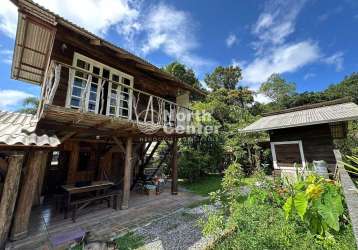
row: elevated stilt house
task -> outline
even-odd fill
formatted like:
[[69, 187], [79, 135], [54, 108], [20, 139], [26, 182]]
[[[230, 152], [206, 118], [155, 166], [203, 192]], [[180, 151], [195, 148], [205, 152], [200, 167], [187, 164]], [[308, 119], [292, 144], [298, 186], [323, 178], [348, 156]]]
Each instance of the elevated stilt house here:
[[329, 170], [333, 171], [336, 165], [336, 161], [334, 153], [334, 139], [342, 139], [346, 137], [348, 121], [358, 120], [358, 105], [343, 99], [302, 106], [276, 112], [266, 114], [261, 118], [240, 131], [247, 133], [262, 132], [269, 132], [274, 171], [277, 175], [283, 171], [296, 171], [295, 165], [300, 168], [306, 168], [308, 164], [314, 161], [324, 161]]
[[[48, 195], [55, 195], [61, 185], [73, 185], [103, 180], [110, 181], [117, 184], [121, 190], [121, 209], [127, 209], [130, 196], [130, 190], [157, 148], [160, 142], [165, 140], [167, 144], [166, 156], [170, 158], [172, 194], [177, 194], [177, 138], [191, 135], [181, 129], [191, 125], [189, 99], [192, 94], [201, 95], [205, 93], [177, 79], [144, 60], [106, 41], [29, 0], [11, 0], [18, 8], [18, 22], [11, 75], [15, 79], [41, 86], [40, 104], [36, 115], [31, 115], [6, 112], [0, 112], [0, 167], [3, 174], [0, 213], [0, 242], [2, 247], [9, 235], [12, 240], [23, 238], [27, 233], [30, 214], [33, 204], [38, 204], [42, 189]], [[180, 120], [178, 114], [186, 118]]]

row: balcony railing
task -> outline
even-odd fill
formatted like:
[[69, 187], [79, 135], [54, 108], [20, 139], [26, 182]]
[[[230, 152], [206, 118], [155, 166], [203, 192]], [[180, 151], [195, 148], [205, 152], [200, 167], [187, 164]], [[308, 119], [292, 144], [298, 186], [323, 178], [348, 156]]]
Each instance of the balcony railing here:
[[52, 105], [60, 82], [68, 82], [68, 91], [66, 99], [66, 107], [78, 110], [82, 112], [89, 112], [101, 115], [123, 118], [143, 125], [148, 124], [156, 126], [176, 127], [180, 126], [184, 128], [192, 124], [192, 111], [188, 108], [177, 105], [176, 103], [155, 95], [134, 88], [125, 81], [113, 80], [88, 71], [81, 68], [61, 63], [56, 61], [52, 61], [47, 70], [42, 90], [42, 95], [41, 106], [39, 110], [39, 116], [42, 113], [43, 105], [48, 104]]

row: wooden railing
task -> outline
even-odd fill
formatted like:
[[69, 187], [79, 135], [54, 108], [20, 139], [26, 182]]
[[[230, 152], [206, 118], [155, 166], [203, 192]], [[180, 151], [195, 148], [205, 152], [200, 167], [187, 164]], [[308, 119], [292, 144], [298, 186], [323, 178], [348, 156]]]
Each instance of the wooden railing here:
[[[192, 111], [185, 107], [180, 106], [174, 102], [167, 100], [163, 98], [132, 87], [128, 85], [108, 79], [90, 72], [83, 69], [55, 61], [52, 61], [47, 69], [44, 82], [42, 86], [42, 99], [40, 103], [39, 114], [41, 115], [44, 104], [52, 104], [58, 87], [61, 81], [64, 81], [70, 85], [67, 87], [72, 89], [74, 82], [74, 78], [75, 72], [79, 72], [88, 77], [82, 89], [80, 98], [78, 97], [79, 103], [76, 108], [82, 112], [89, 112], [104, 115], [123, 118], [143, 124], [150, 124], [159, 126], [176, 127], [180, 126], [184, 127], [192, 125]], [[99, 80], [96, 84], [98, 89], [90, 94], [92, 81], [94, 78]], [[114, 95], [110, 92], [113, 90], [109, 87], [114, 85], [118, 86]], [[69, 95], [67, 95], [66, 107], [73, 108], [69, 102]], [[89, 108], [89, 102], [97, 103], [95, 108]], [[90, 95], [96, 92], [95, 100]], [[67, 79], [61, 79], [61, 76], [67, 76]], [[122, 106], [125, 101], [127, 106]], [[105, 96], [107, 96], [107, 100], [103, 100]], [[118, 112], [121, 110], [127, 112]]]

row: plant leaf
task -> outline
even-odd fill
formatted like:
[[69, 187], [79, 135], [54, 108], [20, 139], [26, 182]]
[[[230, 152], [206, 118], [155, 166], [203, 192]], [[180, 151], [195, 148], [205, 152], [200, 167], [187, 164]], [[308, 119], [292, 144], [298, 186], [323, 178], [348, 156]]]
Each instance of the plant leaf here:
[[298, 214], [301, 218], [303, 221], [303, 218], [306, 212], [308, 204], [308, 199], [304, 192], [299, 192], [295, 195], [294, 200], [294, 205], [296, 210]]
[[285, 215], [286, 221], [290, 215], [292, 211], [292, 206], [293, 200], [291, 196], [286, 200], [286, 201], [283, 207], [284, 213], [285, 211]]

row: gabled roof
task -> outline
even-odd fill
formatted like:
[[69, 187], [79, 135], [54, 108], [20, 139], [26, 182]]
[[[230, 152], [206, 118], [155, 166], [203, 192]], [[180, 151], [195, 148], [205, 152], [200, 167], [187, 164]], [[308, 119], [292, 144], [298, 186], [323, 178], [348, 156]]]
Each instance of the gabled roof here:
[[0, 111], [0, 145], [7, 145], [11, 146], [15, 145], [28, 146], [51, 147], [55, 147], [59, 145], [60, 141], [56, 135], [40, 134], [36, 131], [36, 128], [38, 120], [35, 115], [3, 111]]
[[329, 102], [319, 103], [319, 104], [303, 106], [273, 113], [261, 118], [255, 122], [240, 131], [243, 132], [256, 132], [287, 128], [304, 126], [320, 124], [340, 122], [341, 121], [358, 120], [358, 105], [352, 102], [346, 103]]
[[[158, 75], [163, 78], [173, 81], [183, 88], [194, 92], [200, 95], [206, 95], [205, 92], [182, 81], [145, 60], [99, 37], [85, 29], [71, 22], [36, 3], [31, 0], [11, 0], [19, 9], [19, 16], [14, 55], [13, 59], [12, 76], [15, 79], [21, 79], [36, 84], [41, 84], [44, 76], [47, 65], [48, 53], [52, 48], [54, 37], [54, 31], [53, 27], [60, 24], [90, 39], [94, 43], [98, 45], [107, 47], [115, 52], [117, 56], [132, 60], [136, 62], [138, 67], [142, 69]], [[38, 23], [33, 17], [38, 18], [44, 23]]]

